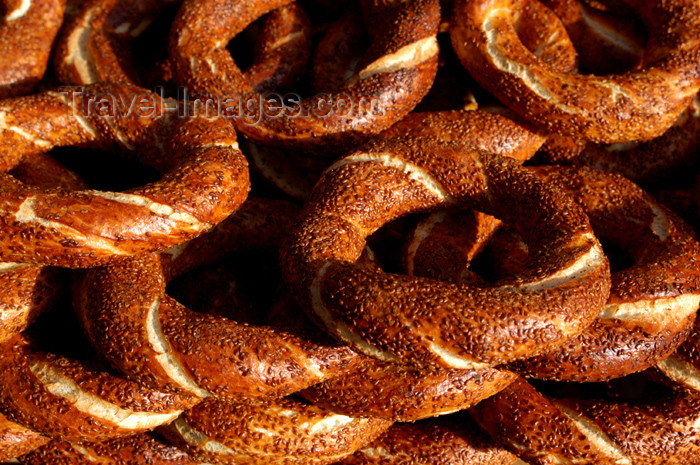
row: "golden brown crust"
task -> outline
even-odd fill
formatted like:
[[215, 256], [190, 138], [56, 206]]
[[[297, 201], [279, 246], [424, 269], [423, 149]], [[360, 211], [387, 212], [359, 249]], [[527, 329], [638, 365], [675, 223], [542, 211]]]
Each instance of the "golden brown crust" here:
[[471, 407], [483, 399], [489, 397], [507, 386], [516, 376], [511, 372], [490, 368], [479, 370], [454, 370], [414, 369], [373, 360], [365, 360], [360, 367], [347, 374], [325, 381], [300, 392], [302, 396], [314, 404], [339, 413], [356, 416], [381, 418], [405, 422], [446, 414]]
[[4, 374], [0, 382], [0, 408], [10, 420], [52, 437], [73, 441], [96, 441], [138, 433], [172, 421], [185, 409], [194, 405], [196, 399], [153, 391], [142, 386], [72, 360], [36, 351], [22, 336], [16, 336], [0, 345], [0, 367]]
[[[247, 164], [237, 145], [235, 132], [227, 120], [200, 117], [180, 118], [163, 109], [167, 103], [156, 95], [134, 86], [100, 84], [87, 87], [80, 92], [61, 95], [53, 92], [4, 101], [5, 128], [0, 134], [0, 139], [13, 148], [5, 159], [7, 170], [28, 154], [64, 145], [90, 145], [105, 149], [119, 147], [138, 156], [139, 160], [167, 172], [159, 181], [122, 193], [99, 192], [90, 190], [69, 192], [58, 190], [43, 191], [22, 184], [7, 176], [0, 177], [3, 194], [0, 204], [0, 216], [4, 229], [1, 258], [6, 261], [37, 263], [74, 267], [84, 267], [106, 262], [116, 256], [165, 249], [202, 233], [237, 209], [246, 197], [249, 187]], [[142, 114], [138, 111], [129, 111], [128, 104], [141, 96], [156, 106], [152, 113]], [[95, 98], [107, 102], [107, 108], [96, 110]], [[127, 103], [127, 109], [119, 108], [119, 101]], [[105, 112], [116, 117], [107, 119]]]
[[454, 6], [454, 15], [462, 20], [456, 21], [451, 30], [453, 45], [463, 64], [479, 82], [515, 111], [552, 132], [584, 137], [588, 140], [611, 143], [650, 139], [661, 134], [672, 125], [688, 105], [700, 86], [700, 44], [697, 39], [700, 28], [700, 8], [695, 2], [679, 1], [628, 1], [650, 31], [650, 40], [645, 52], [645, 65], [640, 69], [619, 75], [603, 76], [571, 75], [553, 71], [528, 51], [518, 38], [514, 25], [520, 11], [529, 0], [458, 0]]
[[[62, 82], [78, 85], [84, 85], [106, 81], [122, 84], [132, 84], [141, 82], [133, 68], [131, 48], [134, 42], [152, 22], [170, 6], [178, 2], [171, 0], [131, 0], [127, 1], [105, 0], [90, 0], [81, 5], [79, 14], [74, 17], [62, 32], [55, 57], [57, 73]], [[260, 92], [289, 86], [302, 74], [310, 52], [310, 24], [305, 12], [298, 5], [288, 5], [272, 11], [265, 19], [261, 27], [260, 40], [256, 43], [254, 62], [245, 74], [252, 87]]]
[[[282, 252], [282, 270], [301, 306], [323, 324], [326, 329], [363, 353], [386, 361], [459, 368], [475, 368], [475, 364], [504, 362], [549, 350], [585, 329], [602, 307], [608, 292], [608, 266], [582, 212], [566, 197], [540, 183], [522, 170], [515, 160], [479, 152], [459, 144], [413, 139], [376, 141], [333, 165], [323, 176], [306, 205]], [[406, 214], [452, 204], [468, 205], [478, 201], [483, 210], [520, 224], [529, 236], [531, 248], [538, 258], [530, 269], [503, 287], [480, 288], [396, 275], [354, 266], [365, 245], [365, 238], [387, 222]], [[539, 226], [525, 226], [535, 220]], [[549, 281], [553, 274], [562, 277]]]
[[254, 200], [245, 204], [241, 211], [200, 239], [162, 254], [141, 255], [104, 267], [89, 270], [77, 285], [74, 294], [74, 304], [81, 318], [85, 331], [98, 350], [114, 365], [131, 378], [158, 389], [208, 396], [231, 398], [287, 395], [351, 368], [360, 361], [357, 357], [330, 347], [319, 346], [297, 337], [265, 327], [250, 326], [219, 317], [192, 312], [165, 294], [166, 280], [195, 266], [217, 260], [244, 247], [274, 249], [289, 227], [296, 208], [287, 202]]
[[450, 141], [463, 143], [484, 151], [509, 156], [523, 162], [531, 158], [546, 140], [546, 136], [537, 132], [537, 130], [529, 125], [508, 116], [481, 110], [453, 111], [411, 113], [390, 128], [382, 132], [379, 136], [388, 138], [395, 137], [415, 137], [436, 138], [443, 141]]
[[276, 462], [281, 465], [329, 464], [351, 454], [386, 431], [391, 425], [390, 421], [375, 419], [361, 419], [336, 414], [298, 400], [284, 398], [270, 401], [248, 400], [241, 402], [206, 401], [184, 413], [180, 419], [159, 431], [176, 446], [198, 458], [222, 464], [241, 465], [263, 465]]
[[107, 465], [145, 464], [154, 465], [200, 465], [200, 461], [196, 460], [177, 448], [166, 443], [162, 439], [150, 434], [142, 434], [108, 441], [102, 443], [71, 443], [63, 441], [53, 441], [49, 444], [21, 457], [19, 462], [26, 465], [88, 465], [96, 462]]
[[[185, 0], [169, 39], [176, 79], [204, 97], [254, 98], [253, 120], [235, 114], [188, 118], [165, 109], [155, 115], [90, 116], [90, 97], [118, 97], [122, 106], [135, 93], [153, 96], [139, 87], [129, 45], [174, 0], [69, 0], [78, 13], [65, 34], [57, 60], [61, 77], [71, 82], [106, 81], [70, 95], [53, 92], [0, 102], [0, 139], [6, 148], [0, 170], [0, 288], [6, 287], [0, 306], [0, 461], [44, 444], [23, 463], [284, 464], [466, 464], [513, 465], [523, 462], [471, 429], [463, 414], [389, 429], [393, 421], [414, 421], [471, 407], [484, 428], [532, 464], [700, 464], [700, 355], [697, 330], [685, 342], [700, 302], [700, 280], [694, 266], [700, 247], [689, 227], [624, 179], [588, 169], [523, 168], [553, 130], [553, 148], [572, 154], [583, 145], [577, 134], [600, 141], [656, 135], [700, 87], [700, 5], [687, 0], [590, 0], [562, 22], [537, 0], [456, 0], [456, 10], [476, 13], [463, 22], [485, 20], [486, 49], [497, 67], [520, 53], [539, 67], [534, 73], [511, 61], [501, 68], [525, 79], [514, 86], [488, 70], [480, 79], [502, 92], [529, 120], [481, 111], [408, 114], [425, 95], [436, 74], [439, 3], [452, 10], [452, 0], [360, 0], [353, 17], [331, 25], [316, 55], [331, 58], [331, 69], [316, 71], [315, 82], [341, 88], [329, 96], [382, 107], [353, 114], [317, 114], [325, 95], [312, 97], [297, 106], [310, 115], [272, 116], [262, 93], [288, 87], [302, 72], [311, 49], [309, 19], [291, 0]], [[324, 328], [298, 328], [312, 321], [258, 327], [218, 308], [193, 312], [166, 293], [167, 282], [187, 271], [237, 252], [277, 249], [286, 235], [280, 267], [294, 298]], [[632, 4], [650, 25], [652, 36], [642, 74], [598, 79], [595, 91], [576, 95], [548, 113], [547, 104], [529, 99], [551, 81], [579, 83], [576, 54], [565, 30], [586, 15], [599, 16], [616, 10], [618, 1]], [[61, 177], [44, 180], [26, 160], [60, 145], [123, 151], [165, 175], [160, 181], [122, 193], [93, 191]], [[54, 297], [48, 266], [91, 269], [74, 272], [73, 302], [90, 342], [113, 367], [106, 368], [39, 351], [21, 331]], [[631, 401], [547, 397], [548, 382], [538, 392], [514, 373], [559, 380], [605, 380], [654, 365], [678, 391], [666, 399]], [[254, 199], [242, 206], [250, 187], [246, 164], [236, 141], [236, 127], [264, 152], [269, 147], [317, 157], [301, 167], [293, 157], [268, 169], [268, 176], [303, 197], [319, 179], [301, 213], [292, 203]], [[226, 50], [230, 39], [264, 13], [251, 69], [239, 71]], [[415, 217], [402, 218], [369, 241], [377, 244], [384, 272], [365, 242], [386, 223], [414, 213], [429, 213], [405, 247], [407, 276], [398, 274], [401, 250], [382, 250], [417, 222]], [[574, 163], [604, 163], [639, 177], [677, 163], [672, 157], [619, 167], [589, 147]], [[692, 150], [697, 141], [693, 106], [678, 118], [673, 145], [661, 139], [653, 143]], [[615, 245], [628, 244], [636, 264], [612, 276], [600, 237]], [[463, 270], [484, 249], [507, 276], [481, 278]], [[458, 49], [463, 17], [443, 18]], [[457, 215], [434, 211], [443, 208], [482, 208]], [[43, 171], [59, 167], [47, 158], [36, 158]], [[321, 174], [330, 157], [351, 150]], [[472, 236], [454, 238], [453, 229], [471, 229]], [[520, 41], [504, 46], [503, 32]], [[467, 46], [478, 50], [478, 30]], [[359, 29], [364, 20], [370, 40]]]
[[456, 417], [454, 418], [425, 421], [413, 424], [395, 424], [384, 435], [360, 449], [357, 453], [341, 461], [338, 465], [475, 465], [514, 465], [518, 457], [497, 446], [469, 421], [468, 417]]
[[24, 454], [47, 443], [49, 439], [42, 435], [11, 421], [6, 417], [0, 413], [0, 461], [5, 462]]
[[17, 0], [6, 0], [2, 4], [4, 17], [0, 26], [0, 42], [3, 52], [0, 58], [0, 98], [6, 98], [28, 93], [42, 78], [46, 69], [54, 41], [62, 22], [65, 5], [65, 0], [35, 0], [28, 2]]
[[[318, 150], [343, 147], [385, 129], [413, 109], [430, 87], [437, 67], [437, 44], [435, 38], [440, 17], [438, 0], [428, 0], [391, 4], [367, 1], [365, 14], [369, 31], [383, 31], [374, 37], [355, 82], [330, 96], [320, 95], [301, 101], [290, 116], [286, 113], [272, 115], [260, 97], [252, 89], [223, 46], [253, 20], [266, 12], [290, 2], [286, 0], [250, 2], [237, 1], [191, 0], [184, 3], [173, 25], [170, 48], [176, 76], [180, 84], [187, 85], [192, 91], [246, 102], [254, 107], [250, 112], [254, 118], [237, 117], [237, 129], [253, 140], [274, 145]], [[342, 107], [340, 101], [351, 104], [351, 108]], [[333, 101], [333, 108], [328, 109], [328, 101]]]

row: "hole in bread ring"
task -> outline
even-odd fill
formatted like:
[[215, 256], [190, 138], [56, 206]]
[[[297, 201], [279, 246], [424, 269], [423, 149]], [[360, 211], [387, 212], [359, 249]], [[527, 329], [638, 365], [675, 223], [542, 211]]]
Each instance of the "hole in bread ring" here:
[[429, 90], [437, 68], [438, 50], [436, 36], [440, 19], [439, 4], [436, 0], [423, 0], [385, 4], [368, 2], [364, 17], [371, 31], [382, 31], [376, 35], [354, 82], [336, 93], [324, 94], [283, 105], [283, 111], [272, 110], [271, 105], [279, 106], [280, 102], [268, 103], [265, 96], [254, 92], [225, 48], [226, 44], [250, 22], [272, 8], [288, 3], [288, 0], [261, 2], [201, 0], [184, 3], [172, 28], [171, 53], [177, 81], [194, 92], [227, 100], [238, 130], [248, 138], [260, 143], [319, 151], [325, 149], [343, 147], [386, 128], [409, 112]]
[[[602, 308], [609, 290], [609, 266], [583, 212], [564, 195], [538, 182], [511, 159], [479, 152], [463, 145], [408, 138], [376, 141], [332, 165], [319, 181], [290, 236], [282, 255], [282, 272], [303, 309], [318, 319], [328, 331], [363, 353], [385, 361], [459, 368], [476, 368], [526, 357], [551, 350], [589, 325]], [[362, 269], [354, 264], [365, 245], [366, 237], [390, 220], [412, 212], [424, 211], [451, 204], [475, 204], [520, 226], [534, 258], [525, 273], [493, 287], [465, 286]]]
[[165, 249], [197, 236], [230, 215], [245, 200], [249, 187], [247, 164], [237, 145], [235, 131], [228, 120], [201, 117], [181, 118], [168, 106], [173, 102], [137, 87], [106, 84], [97, 84], [80, 90], [72, 89], [63, 93], [51, 92], [0, 102], [0, 138], [9, 150], [4, 160], [6, 170], [27, 154], [46, 151], [55, 146], [77, 145], [106, 149], [120, 148], [166, 174], [158, 181], [124, 192], [41, 190], [27, 186], [6, 175], [0, 177], [4, 195], [0, 213], [4, 226], [0, 259], [13, 262], [48, 264], [67, 267], [83, 267], [105, 262], [118, 256]]
[[[59, 40], [56, 56], [57, 73], [62, 82], [78, 85], [85, 85], [105, 81], [124, 84], [140, 83], [131, 53], [134, 42], [153, 22], [169, 8], [178, 4], [176, 0], [129, 0], [125, 1], [105, 0], [91, 0], [82, 5], [79, 14], [67, 25]], [[310, 53], [310, 27], [309, 20], [302, 8], [292, 3], [273, 10], [262, 20], [260, 38], [254, 50], [254, 62], [244, 74], [252, 87], [259, 91], [288, 87], [302, 74]], [[161, 65], [167, 68], [170, 64], [166, 61]]]

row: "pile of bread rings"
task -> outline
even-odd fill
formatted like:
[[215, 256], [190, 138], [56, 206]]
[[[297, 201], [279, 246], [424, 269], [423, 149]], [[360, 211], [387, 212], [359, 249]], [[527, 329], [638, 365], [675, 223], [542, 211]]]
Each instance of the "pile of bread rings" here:
[[29, 464], [444, 465], [700, 465], [700, 241], [700, 2], [696, 0], [254, 0], [6, 0], [2, 2], [0, 82], [0, 462]]

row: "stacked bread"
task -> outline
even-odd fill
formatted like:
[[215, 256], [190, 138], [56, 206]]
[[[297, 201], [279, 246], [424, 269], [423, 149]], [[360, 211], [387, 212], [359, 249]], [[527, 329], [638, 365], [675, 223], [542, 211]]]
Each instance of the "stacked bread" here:
[[0, 32], [5, 59], [0, 66], [0, 138], [3, 142], [0, 183], [0, 407], [0, 460], [29, 464], [541, 464], [700, 465], [700, 327], [696, 324], [700, 287], [696, 173], [700, 139], [700, 4], [695, 0], [427, 0], [341, 2], [272, 0], [7, 0]]

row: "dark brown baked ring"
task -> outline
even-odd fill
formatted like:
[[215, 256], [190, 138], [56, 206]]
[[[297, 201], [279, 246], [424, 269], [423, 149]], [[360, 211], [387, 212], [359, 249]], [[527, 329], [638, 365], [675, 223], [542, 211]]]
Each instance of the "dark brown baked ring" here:
[[477, 81], [513, 110], [551, 132], [580, 137], [593, 141], [611, 143], [646, 140], [659, 136], [670, 127], [687, 107], [700, 86], [700, 44], [697, 39], [700, 28], [700, 7], [694, 2], [678, 1], [624, 1], [633, 9], [648, 28], [650, 35], [642, 68], [617, 75], [601, 76], [568, 74], [553, 70], [531, 53], [520, 40], [515, 26], [521, 13], [534, 0], [457, 0], [454, 5], [454, 22], [451, 29], [452, 43], [463, 64]]
[[96, 84], [80, 90], [72, 89], [64, 93], [52, 92], [6, 100], [0, 104], [4, 125], [0, 133], [0, 139], [8, 149], [0, 164], [7, 171], [29, 154], [47, 151], [56, 146], [85, 146], [104, 149], [121, 149], [166, 174], [158, 181], [123, 193], [82, 190], [69, 192], [56, 189], [47, 191], [25, 185], [8, 175], [0, 175], [0, 217], [3, 227], [1, 260], [14, 262], [47, 264], [68, 267], [84, 267], [106, 262], [115, 257], [168, 248], [199, 235], [234, 212], [246, 198], [249, 187], [247, 163], [238, 148], [235, 131], [228, 120], [199, 117], [181, 118], [166, 108], [174, 103], [135, 86]]
[[270, 104], [262, 95], [255, 93], [225, 48], [228, 41], [255, 19], [268, 11], [288, 3], [289, 0], [246, 2], [239, 0], [189, 0], [184, 2], [172, 29], [170, 48], [176, 79], [192, 91], [217, 99], [225, 99], [239, 131], [251, 140], [267, 144], [321, 152], [331, 148], [345, 148], [386, 128], [406, 115], [429, 90], [437, 68], [437, 30], [440, 19], [439, 2], [435, 0], [421, 0], [391, 4], [375, 1], [363, 1], [364, 17], [373, 40], [356, 77], [345, 87], [337, 91], [304, 99], [286, 108], [277, 100]]
[[[609, 266], [583, 212], [567, 196], [541, 182], [521, 168], [515, 160], [488, 154], [460, 144], [408, 138], [375, 141], [338, 161], [326, 171], [305, 206], [282, 251], [282, 272], [303, 309], [320, 322], [325, 329], [360, 352], [387, 362], [432, 365], [459, 369], [483, 367], [547, 352], [585, 329], [601, 310], [609, 291]], [[365, 246], [365, 238], [384, 224], [403, 215], [451, 205], [474, 206], [519, 225], [536, 259], [517, 277], [492, 287], [458, 285], [361, 268], [355, 264]]]

